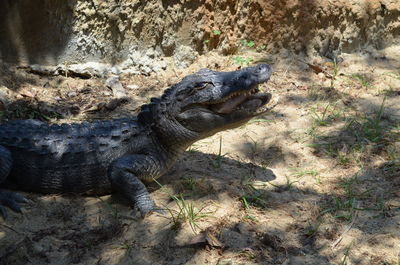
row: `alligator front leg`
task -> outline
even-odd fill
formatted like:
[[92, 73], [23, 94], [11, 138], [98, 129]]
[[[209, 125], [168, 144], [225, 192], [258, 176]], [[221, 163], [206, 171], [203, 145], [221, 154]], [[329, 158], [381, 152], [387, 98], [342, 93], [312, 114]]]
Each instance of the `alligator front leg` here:
[[[4, 206], [7, 206], [13, 210], [17, 212], [21, 212], [21, 207], [17, 204], [29, 201], [23, 196], [13, 192], [4, 190], [0, 190], [0, 214], [3, 218], [7, 218], [7, 212]], [[4, 182], [8, 176], [11, 170], [12, 164], [12, 159], [10, 151], [6, 148], [0, 145], [0, 184]]]
[[128, 198], [131, 203], [138, 209], [143, 217], [153, 211], [160, 211], [161, 209], [156, 206], [145, 186], [140, 179], [145, 180], [150, 180], [160, 172], [160, 166], [155, 163], [157, 163], [155, 158], [151, 156], [141, 155], [128, 155], [115, 160], [111, 165], [109, 169], [109, 176], [113, 189], [121, 193]]

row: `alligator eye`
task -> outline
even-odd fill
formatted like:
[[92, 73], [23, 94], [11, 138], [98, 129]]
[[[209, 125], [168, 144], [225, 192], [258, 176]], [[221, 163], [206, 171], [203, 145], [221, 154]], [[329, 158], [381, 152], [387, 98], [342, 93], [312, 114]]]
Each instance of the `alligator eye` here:
[[197, 90], [201, 90], [207, 87], [208, 85], [208, 83], [200, 83], [196, 85], [195, 89]]

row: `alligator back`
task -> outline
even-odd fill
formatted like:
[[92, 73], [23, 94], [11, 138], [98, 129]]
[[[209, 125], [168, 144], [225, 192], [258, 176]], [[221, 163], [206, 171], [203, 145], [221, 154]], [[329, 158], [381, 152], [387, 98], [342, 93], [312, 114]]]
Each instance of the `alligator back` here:
[[11, 173], [7, 179], [17, 184], [19, 188], [35, 191], [48, 192], [85, 192], [92, 191], [98, 193], [109, 192], [110, 186], [107, 176], [107, 169], [111, 162], [124, 154], [140, 150], [148, 139], [146, 132], [137, 122], [135, 117], [127, 119], [118, 119], [110, 121], [87, 122], [70, 124], [50, 125], [34, 120], [13, 121], [0, 125], [0, 144], [11, 151], [13, 162]]

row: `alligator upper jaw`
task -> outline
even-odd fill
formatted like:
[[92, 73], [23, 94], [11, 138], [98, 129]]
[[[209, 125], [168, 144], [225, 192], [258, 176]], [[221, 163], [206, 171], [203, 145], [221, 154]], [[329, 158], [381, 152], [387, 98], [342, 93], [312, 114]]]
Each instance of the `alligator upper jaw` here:
[[215, 104], [210, 104], [210, 109], [214, 112], [221, 114], [227, 114], [231, 113], [236, 110], [247, 110], [251, 112], [263, 112], [259, 108], [268, 102], [271, 97], [271, 94], [261, 93], [257, 93], [259, 89], [255, 88], [247, 92], [242, 93], [238, 93], [228, 96], [223, 102]]

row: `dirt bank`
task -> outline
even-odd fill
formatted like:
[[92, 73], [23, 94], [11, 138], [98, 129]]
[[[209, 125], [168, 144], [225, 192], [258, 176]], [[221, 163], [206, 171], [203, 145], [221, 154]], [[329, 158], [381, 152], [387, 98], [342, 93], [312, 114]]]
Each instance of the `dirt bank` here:
[[192, 0], [180, 1], [166, 0], [105, 2], [96, 0], [92, 1], [62, 1], [42, 0], [33, 2], [5, 0], [0, 5], [0, 59], [23, 64], [66, 64], [91, 61], [100, 61], [113, 64], [125, 61], [133, 55], [133, 61], [147, 53], [150, 59], [161, 56], [172, 56], [178, 53], [195, 56], [216, 48], [226, 54], [234, 53], [238, 48], [245, 46], [255, 47], [269, 54], [278, 52], [286, 48], [298, 53], [313, 55], [333, 56], [338, 53], [359, 51], [368, 46], [376, 49], [380, 49], [399, 42], [400, 28], [400, 3], [396, 0], [363, 0], [339, 1], [297, 0], [285, 1], [275, 0], [263, 1], [233, 0], [212, 1], [208, 0], [196, 1]]

